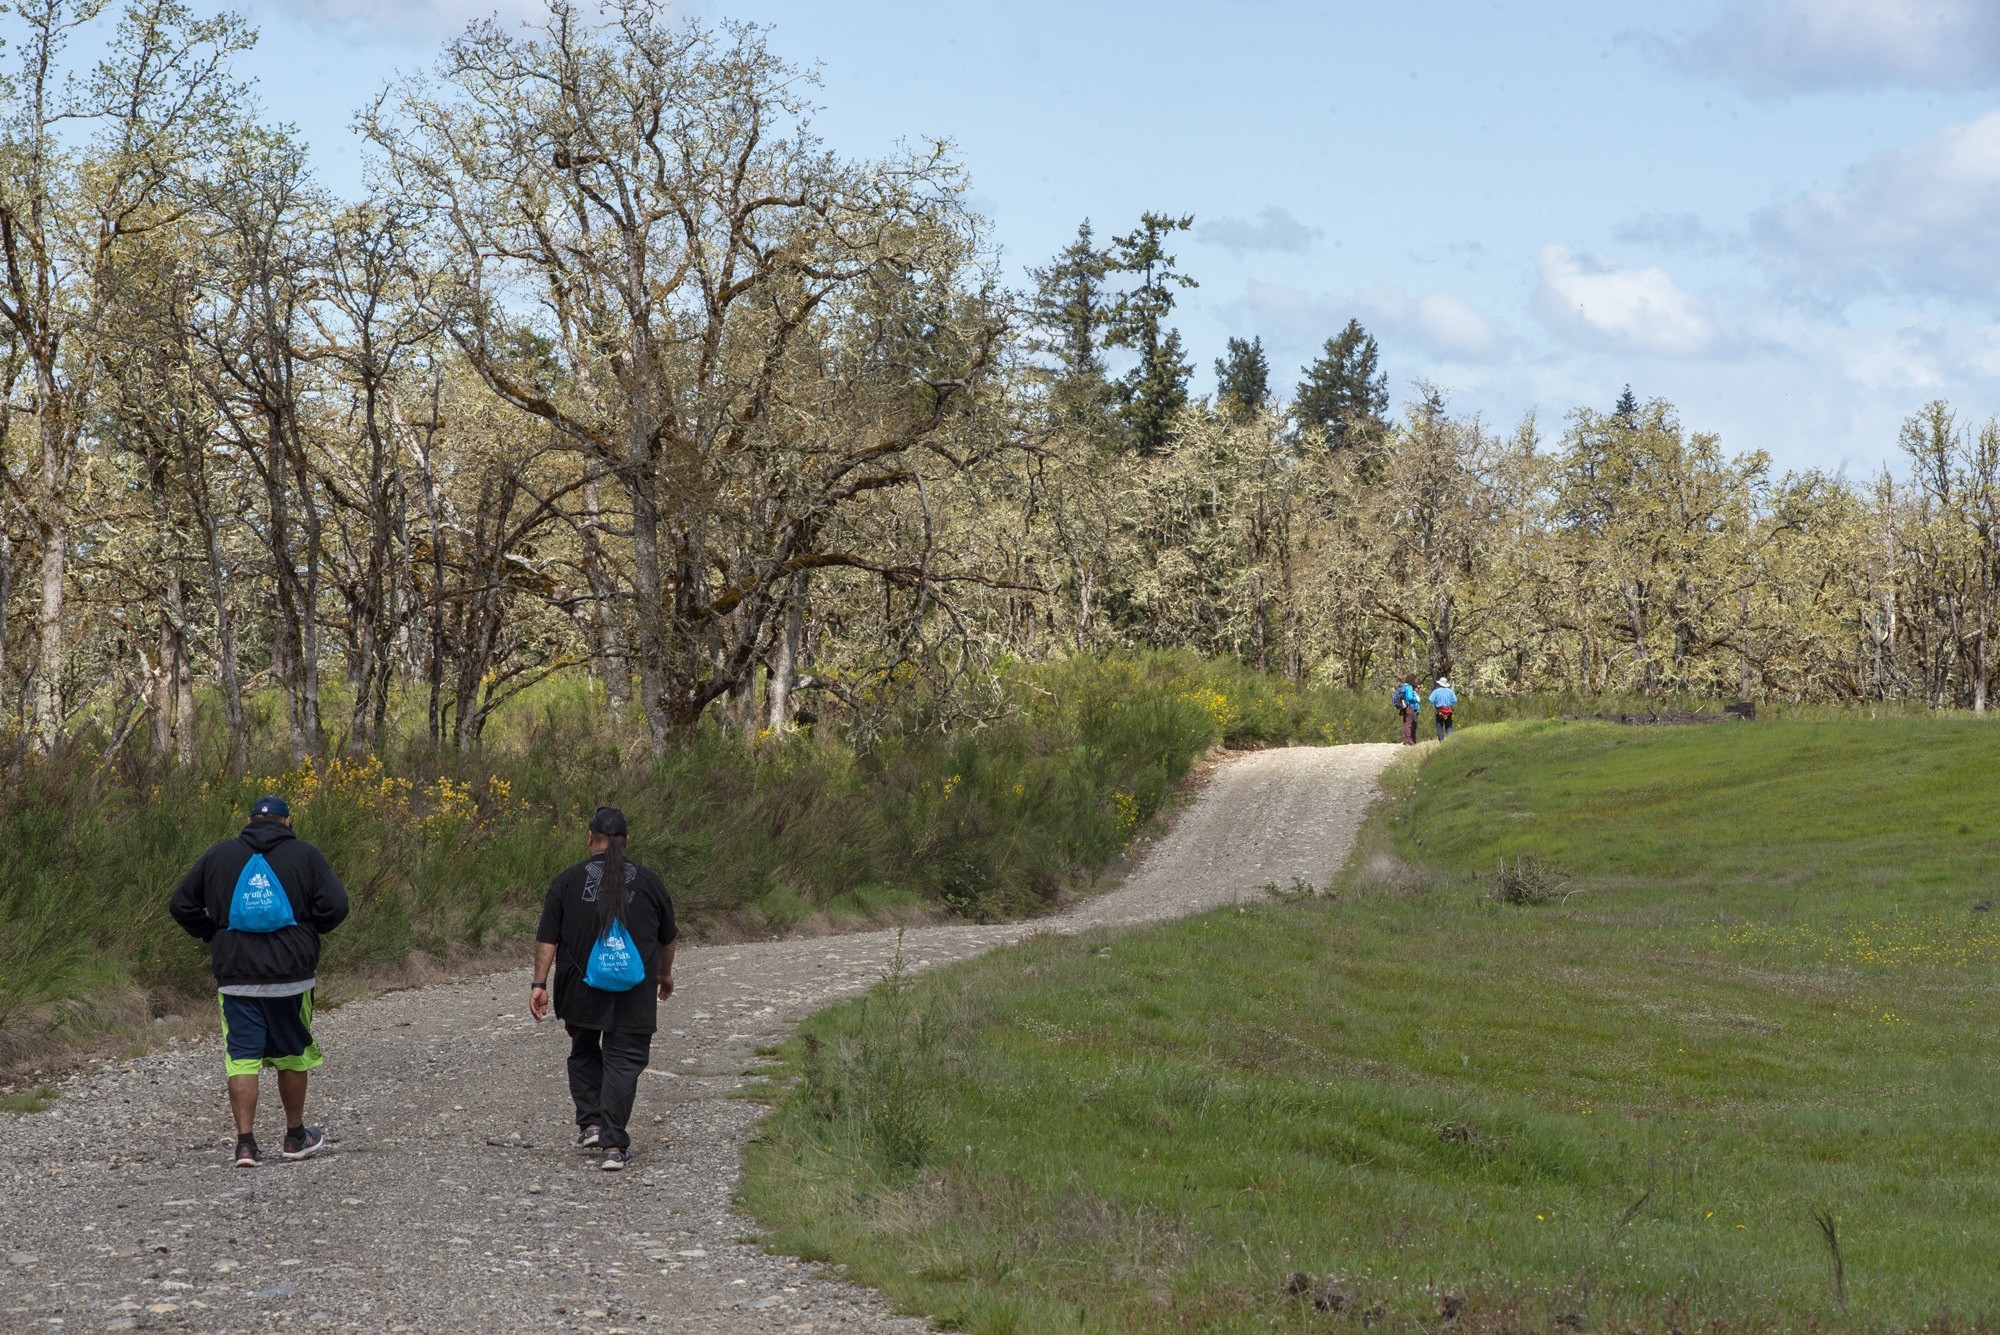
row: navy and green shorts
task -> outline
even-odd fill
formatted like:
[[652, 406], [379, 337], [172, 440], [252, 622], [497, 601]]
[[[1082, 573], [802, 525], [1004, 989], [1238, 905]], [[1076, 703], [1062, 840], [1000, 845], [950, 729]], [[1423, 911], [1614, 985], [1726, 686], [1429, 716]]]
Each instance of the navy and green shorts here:
[[256, 1075], [265, 1067], [282, 1071], [310, 1071], [322, 1065], [324, 1056], [312, 1033], [313, 993], [309, 991], [285, 997], [253, 997], [219, 994], [226, 1053], [226, 1071], [229, 1076]]

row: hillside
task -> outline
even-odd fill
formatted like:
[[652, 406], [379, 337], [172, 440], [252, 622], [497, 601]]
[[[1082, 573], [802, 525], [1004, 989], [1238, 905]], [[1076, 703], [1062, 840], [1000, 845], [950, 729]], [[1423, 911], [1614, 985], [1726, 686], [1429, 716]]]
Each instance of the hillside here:
[[[844, 1006], [808, 1023], [816, 1064], [790, 1091], [753, 1163], [747, 1198], [789, 1249], [837, 1258], [913, 1307], [972, 1329], [1272, 1329], [1363, 1318], [1406, 1329], [1683, 1329], [1951, 1327], [2000, 1308], [1992, 1132], [2000, 1106], [1986, 1058], [2000, 931], [1983, 905], [2000, 871], [1999, 753], [1978, 721], [1742, 725], [1674, 730], [1519, 724], [1463, 736], [1396, 778], [1331, 898], [1292, 897], [1109, 940], [1035, 942], [924, 979], [895, 1002]], [[900, 1061], [928, 1078], [890, 1100], [872, 1074]], [[885, 1098], [922, 1134], [879, 1135]], [[1541, 903], [1498, 903], [1503, 859], [1514, 895]]]

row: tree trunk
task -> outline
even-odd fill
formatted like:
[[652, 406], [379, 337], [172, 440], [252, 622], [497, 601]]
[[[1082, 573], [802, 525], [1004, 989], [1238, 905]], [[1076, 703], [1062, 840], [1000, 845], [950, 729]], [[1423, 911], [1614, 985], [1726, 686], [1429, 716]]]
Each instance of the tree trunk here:
[[154, 748], [157, 755], [171, 752], [181, 765], [192, 765], [196, 758], [195, 709], [186, 628], [186, 604], [182, 573], [178, 561], [170, 559], [165, 562], [164, 604], [159, 629], [159, 655], [154, 683]]
[[787, 598], [783, 625], [776, 639], [766, 686], [766, 725], [774, 736], [781, 736], [791, 729], [791, 697], [797, 681], [804, 615], [805, 576], [795, 575]]
[[1253, 663], [1256, 671], [1261, 674], [1269, 671], [1269, 643], [1266, 600], [1264, 594], [1262, 572], [1258, 572], [1252, 579], [1252, 621]]
[[318, 614], [321, 554], [324, 550], [322, 524], [309, 473], [302, 442], [294, 440], [292, 453], [299, 498], [304, 517], [305, 557], [306, 568], [300, 602], [301, 686], [301, 728], [313, 755], [319, 754], [323, 743], [323, 729], [320, 714], [319, 692], [321, 681], [320, 628]]
[[[442, 696], [445, 667], [445, 591], [446, 571], [442, 509], [443, 501], [433, 455], [434, 436], [426, 438], [403, 414], [399, 402], [392, 398], [389, 406], [393, 425], [404, 437], [406, 446], [417, 463], [424, 501], [424, 516], [429, 548], [430, 581], [427, 655], [425, 664], [427, 737], [434, 746], [443, 742]], [[404, 541], [405, 562], [410, 566], [409, 583], [416, 588], [412, 540], [408, 537], [406, 521]]]
[[1973, 677], [1971, 695], [1971, 708], [1973, 712], [1983, 714], [1986, 710], [1987, 693], [1990, 670], [1990, 637], [1982, 633], [1978, 638], [1974, 651]]
[[431, 592], [431, 629], [427, 669], [427, 724], [429, 737], [434, 745], [443, 740], [442, 693], [444, 675], [445, 603], [445, 564], [440, 496], [436, 479], [431, 469], [428, 450], [424, 457], [433, 586]]
[[414, 576], [410, 529], [408, 477], [398, 445], [395, 474], [393, 528], [394, 551], [390, 574], [391, 597], [398, 612], [381, 666], [374, 730], [379, 737], [385, 733], [387, 722], [387, 704], [396, 669], [396, 656], [399, 652], [407, 664], [415, 661], [414, 617], [416, 584]]
[[[6, 668], [8, 639], [10, 627], [9, 614], [12, 594], [13, 556], [12, 539], [4, 510], [0, 510], [0, 705], [4, 705], [7, 680]], [[4, 730], [4, 714], [0, 714], [0, 731]]]
[[1654, 693], [1656, 682], [1655, 667], [1647, 643], [1648, 622], [1641, 593], [1635, 588], [1628, 586], [1623, 591], [1627, 606], [1628, 622], [1632, 636], [1634, 656], [1641, 672], [1641, 691], [1649, 695]]
[[239, 776], [248, 766], [248, 730], [243, 703], [234, 621], [225, 594], [227, 574], [212, 513], [204, 500], [198, 502], [201, 508], [200, 520], [203, 531], [210, 600], [216, 622], [218, 656], [224, 707], [230, 735], [230, 772]]
[[290, 508], [286, 492], [285, 450], [275, 423], [268, 437], [269, 458], [264, 474], [269, 525], [267, 543], [272, 564], [277, 620], [272, 639], [273, 664], [286, 692], [292, 763], [302, 763], [308, 753], [301, 685], [301, 665], [304, 654], [296, 565], [292, 554]]
[[634, 591], [641, 704], [647, 726], [650, 748], [655, 757], [664, 754], [672, 741], [674, 706], [681, 702], [667, 700], [666, 673], [667, 647], [661, 624], [667, 613], [662, 600], [663, 589], [659, 518], [653, 503], [649, 478], [635, 475], [627, 479], [633, 514]]
[[174, 709], [175, 697], [169, 665], [171, 654], [171, 630], [163, 616], [158, 629], [157, 658], [139, 649], [139, 674], [142, 680], [141, 695], [150, 724], [150, 752], [155, 759], [163, 758], [172, 752], [174, 739]]
[[757, 739], [758, 726], [757, 719], [759, 694], [757, 690], [756, 673], [754, 667], [732, 690], [726, 698], [728, 719], [743, 744], [754, 745]]
[[392, 434], [383, 430], [384, 411], [376, 377], [372, 369], [363, 371], [362, 418], [368, 458], [367, 501], [368, 546], [360, 568], [350, 584], [349, 610], [351, 623], [349, 675], [354, 690], [349, 723], [349, 749], [364, 754], [378, 747], [385, 717], [393, 632], [402, 615], [394, 547], [397, 528], [392, 481], [394, 447]]
[[[66, 515], [60, 514], [42, 524], [41, 593], [38, 624], [37, 686], [35, 691], [34, 728], [38, 745], [44, 752], [53, 747], [62, 719], [62, 699], [59, 680], [63, 649], [63, 621], [68, 525]], [[66, 508], [66, 498], [53, 504], [59, 509]]]
[[1075, 635], [1076, 648], [1079, 653], [1086, 652], [1092, 616], [1092, 572], [1086, 568], [1080, 572], [1078, 588], [1078, 613]]
[[1448, 593], [1440, 596], [1438, 603], [1438, 611], [1432, 627], [1431, 646], [1431, 675], [1433, 680], [1448, 677], [1457, 671], [1456, 656], [1457, 647], [1456, 602]]
[[583, 558], [586, 581], [592, 601], [586, 625], [591, 640], [592, 668], [605, 685], [607, 703], [614, 715], [622, 715], [631, 703], [631, 665], [622, 645], [622, 635], [613, 598], [615, 586], [603, 554], [602, 537], [601, 487], [594, 473], [584, 486]]
[[42, 514], [38, 524], [42, 546], [40, 601], [37, 631], [39, 641], [34, 713], [34, 732], [38, 747], [45, 752], [54, 747], [62, 723], [63, 705], [60, 680], [64, 647], [63, 623], [67, 549], [69, 534], [68, 505], [69, 460], [56, 405], [56, 390], [51, 372], [38, 376], [42, 462]]

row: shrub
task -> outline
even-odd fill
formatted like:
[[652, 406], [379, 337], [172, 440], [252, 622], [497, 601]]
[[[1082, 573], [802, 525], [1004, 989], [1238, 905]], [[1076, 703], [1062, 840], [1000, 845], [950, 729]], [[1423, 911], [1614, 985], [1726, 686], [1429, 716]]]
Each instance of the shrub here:
[[1504, 860], [1499, 865], [1489, 897], [1498, 903], [1528, 905], [1567, 899], [1574, 891], [1569, 889], [1570, 879], [1566, 874], [1538, 862], [1532, 857], [1523, 856], [1510, 863]]

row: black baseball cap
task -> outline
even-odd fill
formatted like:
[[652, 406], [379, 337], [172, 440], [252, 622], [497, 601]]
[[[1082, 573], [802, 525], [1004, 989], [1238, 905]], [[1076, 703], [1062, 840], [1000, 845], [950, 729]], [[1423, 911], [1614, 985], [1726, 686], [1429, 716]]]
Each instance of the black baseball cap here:
[[287, 802], [281, 797], [274, 795], [268, 795], [257, 798], [252, 804], [250, 814], [253, 819], [262, 817], [285, 818], [291, 815]]
[[626, 817], [619, 809], [600, 805], [592, 814], [588, 827], [591, 832], [611, 837], [628, 837], [629, 833]]

